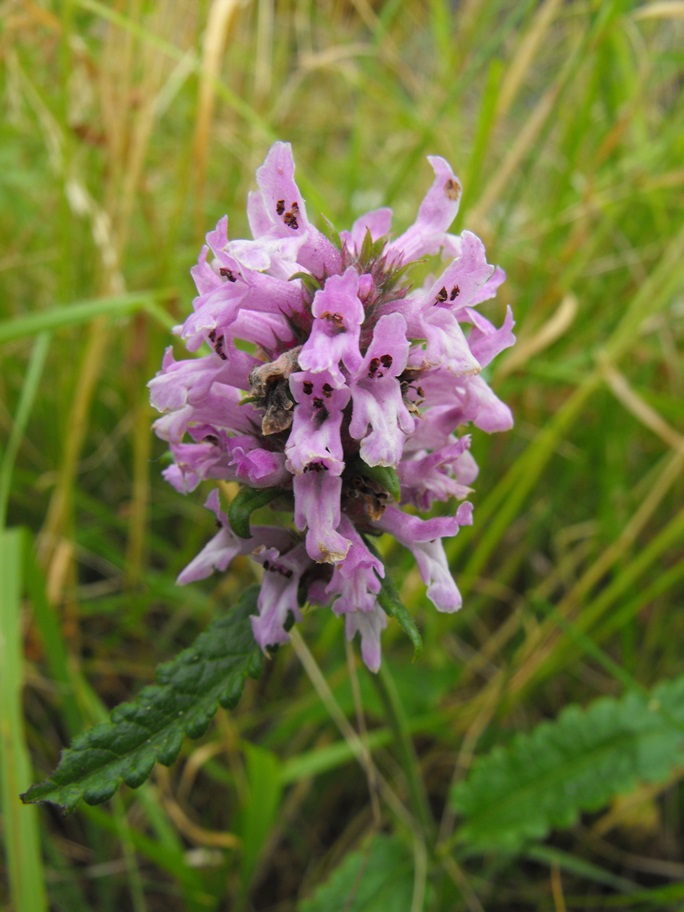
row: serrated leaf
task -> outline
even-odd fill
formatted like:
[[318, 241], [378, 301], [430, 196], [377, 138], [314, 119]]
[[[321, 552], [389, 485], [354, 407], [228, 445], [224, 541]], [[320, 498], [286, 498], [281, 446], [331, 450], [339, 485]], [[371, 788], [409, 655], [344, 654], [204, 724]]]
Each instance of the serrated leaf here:
[[194, 645], [157, 669], [156, 683], [145, 687], [134, 701], [123, 704], [112, 711], [109, 721], [98, 725], [74, 739], [72, 746], [64, 752], [57, 768], [50, 778], [32, 787], [21, 796], [24, 803], [49, 802], [60, 807], [64, 813], [73, 811], [81, 799], [90, 804], [98, 804], [110, 798], [122, 782], [135, 789], [148, 778], [156, 762], [168, 765], [178, 756], [184, 735], [195, 738], [203, 734], [220, 705], [232, 709], [240, 697], [246, 677], [258, 677], [263, 665], [263, 657], [254, 640], [250, 619], [256, 608], [259, 586], [253, 586], [244, 591], [236, 608], [215, 620], [197, 638]]
[[360, 850], [349, 853], [325, 883], [317, 889], [312, 897], [299, 903], [297, 912], [327, 912], [343, 909], [347, 912], [410, 912], [412, 906], [414, 866], [411, 850], [401, 841], [395, 837], [377, 834]]
[[529, 734], [519, 735], [505, 748], [500, 747], [475, 762], [467, 779], [455, 787], [451, 795], [452, 806], [464, 817], [460, 830], [460, 840], [466, 847], [481, 850], [517, 851], [529, 840], [541, 839], [553, 828], [566, 828], [574, 823], [581, 811], [597, 810], [619, 795], [629, 793], [638, 783], [663, 781], [684, 759], [684, 677], [659, 684], [650, 695], [631, 691], [620, 699], [600, 698], [585, 710], [573, 705], [564, 710], [556, 721], [541, 724]]
[[[381, 589], [377, 596], [379, 604], [388, 615], [396, 620], [410, 639], [414, 649], [414, 661], [421, 655], [423, 648], [422, 638], [413, 618], [402, 602], [390, 574], [386, 569], [385, 576], [381, 581]], [[378, 551], [368, 537], [364, 535], [364, 542], [375, 557], [381, 559]]]
[[268, 504], [283, 493], [281, 489], [275, 488], [256, 489], [244, 486], [239, 489], [237, 494], [228, 507], [228, 519], [234, 533], [240, 537], [246, 539], [251, 537], [250, 520], [252, 514], [255, 510]]

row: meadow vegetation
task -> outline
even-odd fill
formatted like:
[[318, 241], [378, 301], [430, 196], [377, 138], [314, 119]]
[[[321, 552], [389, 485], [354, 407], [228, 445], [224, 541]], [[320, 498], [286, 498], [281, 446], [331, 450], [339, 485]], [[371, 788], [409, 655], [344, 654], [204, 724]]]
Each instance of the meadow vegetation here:
[[[289, 910], [672, 910], [684, 907], [684, 687], [682, 663], [684, 572], [684, 361], [684, 21], [682, 4], [625, 0], [463, 0], [303, 0], [284, 2], [33, 0], [1, 3], [0, 318], [0, 710], [4, 860], [0, 904], [17, 912]], [[509, 303], [517, 320], [518, 344], [498, 358], [489, 381], [515, 414], [515, 429], [504, 435], [473, 434], [475, 523], [446, 546], [465, 604], [455, 617], [435, 613], [408, 553], [388, 540], [378, 544], [425, 642], [420, 658], [395, 622], [383, 634], [383, 688], [378, 692], [331, 612], [312, 611], [231, 712], [221, 709], [203, 737], [187, 741], [173, 766], [157, 765], [148, 782], [63, 818], [53, 808], [21, 806], [17, 795], [50, 774], [70, 740], [153, 680], [154, 668], [187, 646], [255, 580], [253, 565], [240, 557], [228, 573], [180, 589], [174, 579], [214, 532], [203, 489], [184, 498], [162, 481], [166, 447], [152, 435], [147, 385], [195, 293], [189, 274], [206, 233], [227, 212], [231, 237], [248, 237], [244, 203], [257, 167], [276, 138], [293, 143], [299, 183], [314, 221], [343, 229], [366, 209], [390, 204], [398, 232], [409, 224], [432, 178], [425, 155], [444, 155], [464, 182], [464, 197], [455, 228], [477, 232], [508, 278], [486, 312], [498, 326]]]

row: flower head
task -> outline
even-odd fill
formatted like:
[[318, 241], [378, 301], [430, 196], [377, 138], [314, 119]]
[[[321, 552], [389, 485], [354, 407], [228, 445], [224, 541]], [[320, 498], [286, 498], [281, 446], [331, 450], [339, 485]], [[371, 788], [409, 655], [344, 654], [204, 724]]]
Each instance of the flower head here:
[[[210, 353], [176, 362], [169, 349], [160, 372], [150, 383], [152, 404], [162, 413], [154, 428], [169, 443], [174, 462], [164, 475], [179, 491], [188, 492], [207, 479], [237, 482], [248, 489], [262, 489], [275, 507], [291, 511], [292, 524], [252, 527], [247, 537], [232, 527], [214, 489], [206, 504], [215, 514], [221, 531], [178, 577], [184, 584], [225, 568], [237, 554], [249, 555], [265, 569], [257, 617], [252, 618], [255, 637], [264, 650], [287, 641], [290, 624], [301, 619], [302, 600], [330, 606], [345, 619], [347, 637], [360, 633], [363, 660], [374, 672], [380, 665], [380, 635], [388, 620], [378, 599], [386, 572], [368, 537], [388, 532], [413, 553], [429, 597], [440, 612], [458, 610], [462, 599], [447, 564], [442, 541], [472, 521], [472, 506], [465, 500], [478, 469], [470, 453], [470, 435], [457, 433], [468, 423], [489, 432], [509, 429], [512, 415], [479, 373], [502, 350], [515, 342], [511, 311], [498, 329], [475, 308], [494, 295], [505, 274], [487, 263], [483, 243], [470, 231], [458, 236], [447, 233], [460, 205], [461, 184], [443, 157], [429, 157], [435, 178], [410, 229], [391, 240], [391, 209], [367, 212], [335, 244], [309, 221], [295, 178], [290, 144], [276, 143], [257, 172], [257, 189], [247, 201], [253, 240], [229, 240], [225, 217], [209, 235], [192, 274], [198, 290], [193, 313], [175, 330], [192, 353], [206, 343]], [[450, 261], [440, 275], [417, 288], [406, 277], [416, 260], [441, 252]], [[424, 510], [453, 498], [462, 502], [451, 515], [424, 520], [402, 508]]]

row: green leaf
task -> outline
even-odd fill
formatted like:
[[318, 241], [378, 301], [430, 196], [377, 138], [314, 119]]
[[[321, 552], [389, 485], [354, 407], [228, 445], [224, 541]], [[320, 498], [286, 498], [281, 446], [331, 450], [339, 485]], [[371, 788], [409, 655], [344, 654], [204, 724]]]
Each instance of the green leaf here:
[[382, 236], [374, 241], [371, 234], [370, 229], [366, 229], [358, 259], [359, 266], [366, 271], [383, 255], [388, 241], [388, 236]]
[[179, 753], [184, 735], [195, 739], [203, 734], [220, 705], [232, 709], [240, 698], [246, 676], [259, 677], [263, 666], [263, 657], [254, 640], [249, 616], [255, 611], [259, 587], [253, 586], [244, 591], [236, 608], [226, 615], [216, 619], [196, 640], [194, 645], [157, 669], [156, 684], [145, 687], [133, 702], [123, 704], [113, 710], [108, 721], [96, 726], [74, 740], [72, 747], [64, 752], [57, 768], [50, 778], [32, 787], [20, 797], [26, 803], [49, 801], [66, 813], [73, 811], [82, 798], [89, 804], [98, 804], [110, 798], [122, 782], [134, 788], [142, 784], [149, 776], [156, 761], [169, 765]]
[[283, 787], [280, 760], [273, 753], [256, 745], [245, 743], [244, 748], [247, 786], [244, 805], [240, 816], [238, 832], [241, 838], [241, 868], [243, 889], [247, 890], [261, 854], [265, 846], [279, 811]]
[[597, 810], [619, 795], [629, 793], [638, 783], [663, 781], [684, 759], [684, 677], [660, 683], [650, 694], [631, 691], [621, 698], [601, 698], [584, 710], [574, 705], [565, 709], [556, 721], [541, 724], [530, 733], [518, 736], [505, 748], [500, 747], [475, 762], [469, 776], [452, 790], [451, 803], [464, 817], [459, 839], [468, 849], [518, 851], [529, 840], [541, 839], [553, 828], [567, 828], [573, 824], [581, 811]]
[[365, 265], [369, 263], [373, 255], [373, 249], [374, 247], [372, 235], [369, 228], [367, 228], [365, 233], [359, 258], [360, 263]]
[[377, 834], [359, 850], [348, 854], [333, 872], [327, 882], [318, 888], [312, 897], [299, 903], [297, 912], [328, 912], [342, 908], [347, 912], [410, 912], [412, 904], [414, 873], [414, 861], [410, 849], [396, 837]]
[[342, 241], [339, 232], [331, 221], [323, 214], [322, 215], [323, 226], [322, 230], [325, 235], [338, 250], [342, 250]]
[[[408, 636], [414, 648], [414, 661], [419, 657], [423, 649], [422, 637], [412, 616], [403, 604], [389, 572], [386, 570], [385, 576], [381, 581], [381, 588], [377, 598], [380, 605], [386, 613], [397, 621], [402, 629]], [[367, 536], [363, 536], [365, 543], [373, 555], [381, 559], [378, 551]]]
[[401, 500], [400, 482], [397, 471], [393, 467], [379, 466], [369, 466], [363, 460], [359, 459], [353, 462], [353, 468], [363, 476], [372, 480], [383, 488], [398, 502]]
[[322, 288], [322, 282], [310, 273], [300, 271], [291, 275], [288, 280], [291, 281], [297, 279], [301, 280], [306, 290], [313, 296], [316, 292]]
[[246, 487], [241, 487], [234, 499], [230, 503], [227, 514], [232, 529], [235, 534], [246, 539], [251, 537], [250, 519], [253, 512], [257, 509], [266, 505], [283, 493], [281, 489], [273, 488], [258, 489]]

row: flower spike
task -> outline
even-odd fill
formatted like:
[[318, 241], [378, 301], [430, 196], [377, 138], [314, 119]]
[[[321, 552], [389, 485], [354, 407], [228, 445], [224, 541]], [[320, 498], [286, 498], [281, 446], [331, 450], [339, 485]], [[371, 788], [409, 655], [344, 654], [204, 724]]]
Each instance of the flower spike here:
[[[511, 308], [498, 328], [479, 312], [479, 305], [493, 297], [506, 275], [488, 263], [482, 241], [468, 230], [458, 236], [447, 233], [459, 208], [462, 186], [445, 158], [428, 157], [435, 176], [411, 227], [392, 240], [392, 210], [383, 207], [361, 216], [333, 242], [310, 222], [297, 182], [291, 145], [277, 141], [256, 173], [257, 189], [249, 194], [247, 208], [252, 240], [230, 240], [225, 216], [210, 233], [192, 272], [198, 292], [191, 315], [175, 331], [192, 353], [206, 346], [209, 353], [177, 362], [169, 349], [159, 374], [149, 383], [152, 403], [161, 413], [154, 431], [168, 443], [174, 461], [163, 474], [178, 491], [188, 493], [204, 481], [232, 481], [242, 485], [234, 506], [224, 513], [215, 487], [206, 501], [220, 530], [177, 578], [182, 585], [225, 570], [237, 555], [249, 555], [264, 573], [252, 630], [264, 652], [288, 642], [291, 624], [301, 622], [303, 602], [329, 606], [344, 619], [347, 638], [360, 634], [362, 660], [375, 673], [381, 664], [381, 633], [391, 615], [418, 640], [417, 629], [401, 604], [370, 537], [388, 533], [412, 552], [431, 601], [440, 612], [456, 611], [463, 602], [447, 562], [442, 541], [472, 522], [472, 506], [466, 499], [477, 475], [468, 424], [489, 432], [509, 429], [512, 413], [493, 393], [480, 371], [515, 340]], [[441, 253], [450, 261], [420, 288], [411, 285], [408, 277], [416, 261]], [[289, 511], [282, 522], [267, 526], [251, 526], [251, 512], [267, 503], [272, 511]], [[451, 515], [422, 519], [414, 513], [454, 500]]]

